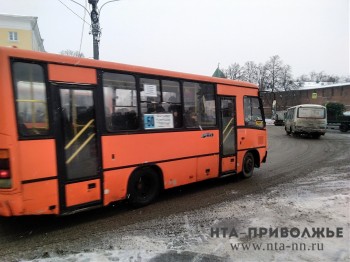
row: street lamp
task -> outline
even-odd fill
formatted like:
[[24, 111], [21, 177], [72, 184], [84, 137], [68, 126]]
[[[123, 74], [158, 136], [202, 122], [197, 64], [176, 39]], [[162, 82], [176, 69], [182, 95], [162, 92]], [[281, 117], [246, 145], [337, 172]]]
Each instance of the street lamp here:
[[120, 1], [118, 0], [111, 0], [104, 3], [100, 9], [101, 10], [98, 10], [97, 5], [99, 1], [100, 0], [88, 0], [88, 3], [92, 5], [92, 10], [90, 14], [91, 22], [92, 22], [91, 27], [91, 32], [93, 36], [93, 47], [94, 59], [98, 60], [99, 58], [99, 46], [101, 31], [99, 22], [99, 18], [102, 8], [107, 4], [111, 2]]
[[99, 0], [89, 0], [88, 3], [92, 5], [92, 10], [90, 14], [91, 19], [92, 23], [91, 26], [91, 30], [93, 37], [93, 51], [94, 59], [99, 60], [99, 46], [100, 36], [101, 32], [99, 22], [99, 14], [97, 8], [97, 4]]
[[88, 3], [93, 5], [93, 8], [95, 5], [95, 8], [99, 0], [89, 0]]
[[90, 16], [91, 14], [91, 21], [94, 23], [98, 23], [99, 21], [99, 15], [97, 11], [96, 10], [92, 10]]
[[[99, 44], [100, 40], [101, 30], [99, 22], [99, 18], [101, 13], [102, 8], [107, 4], [113, 2], [118, 1], [120, 0], [110, 0], [104, 3], [98, 11], [97, 5], [99, 1], [100, 0], [88, 0], [88, 3], [92, 5], [92, 11], [90, 12], [91, 24], [91, 33], [93, 36], [93, 53], [94, 59], [98, 60], [99, 58]], [[77, 2], [73, 0], [70, 0], [73, 2], [79, 5], [84, 8], [87, 12], [89, 12], [84, 6]]]

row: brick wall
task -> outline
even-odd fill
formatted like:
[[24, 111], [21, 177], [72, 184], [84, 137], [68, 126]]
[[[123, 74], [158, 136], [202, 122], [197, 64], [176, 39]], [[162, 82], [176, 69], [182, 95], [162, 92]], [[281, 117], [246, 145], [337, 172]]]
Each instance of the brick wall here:
[[[303, 90], [299, 90], [279, 92], [275, 92], [277, 110], [285, 110], [290, 107], [301, 104], [315, 104], [324, 105], [329, 102], [334, 102], [341, 103], [345, 105], [347, 111], [350, 111], [350, 84], [348, 85], [336, 86]], [[272, 114], [271, 106], [274, 98], [274, 94], [270, 93], [261, 93], [262, 98], [266, 117], [270, 118]]]

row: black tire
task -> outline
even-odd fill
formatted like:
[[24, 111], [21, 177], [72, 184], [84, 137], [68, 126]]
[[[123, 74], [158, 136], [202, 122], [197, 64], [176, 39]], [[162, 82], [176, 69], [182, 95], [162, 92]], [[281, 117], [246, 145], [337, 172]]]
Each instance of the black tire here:
[[342, 132], [346, 132], [350, 129], [349, 128], [347, 125], [343, 124], [342, 123], [339, 127], [339, 130]]
[[251, 152], [247, 152], [244, 157], [243, 160], [242, 170], [242, 174], [243, 178], [250, 178], [253, 174], [255, 164], [255, 160], [253, 154]]
[[136, 170], [131, 176], [129, 180], [128, 186], [128, 190], [129, 202], [132, 206], [136, 207], [140, 207], [145, 206], [149, 204], [155, 200], [158, 195], [160, 191], [160, 181], [159, 177], [157, 173], [154, 169], [150, 168], [141, 168], [143, 169]]
[[319, 139], [321, 135], [322, 134], [312, 134], [312, 136], [311, 134], [312, 138], [317, 139]]
[[291, 134], [291, 132], [287, 130], [286, 126], [285, 128], [286, 134], [289, 135]]

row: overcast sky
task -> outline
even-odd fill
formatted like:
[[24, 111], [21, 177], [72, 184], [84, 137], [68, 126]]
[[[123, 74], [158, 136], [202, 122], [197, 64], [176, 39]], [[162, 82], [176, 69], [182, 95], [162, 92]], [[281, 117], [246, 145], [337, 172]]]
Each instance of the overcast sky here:
[[[100, 20], [102, 29], [99, 59], [205, 75], [212, 75], [219, 62], [222, 69], [236, 62], [242, 65], [247, 61], [266, 62], [272, 55], [279, 55], [285, 64], [291, 65], [294, 76], [322, 71], [328, 74], [349, 75], [350, 9], [349, 0], [146, 0], [122, 0], [109, 3], [102, 8]], [[87, 57], [93, 57], [92, 38], [89, 27], [86, 23], [83, 30], [83, 21], [57, 0], [1, 0], [0, 13], [33, 16], [38, 16], [39, 27], [46, 51], [56, 53], [66, 49], [80, 50], [81, 36], [83, 32], [81, 51]], [[84, 9], [70, 0], [60, 0], [80, 16], [84, 18]], [[97, 6], [101, 7], [108, 0], [100, 0]], [[75, 0], [84, 6], [86, 0]], [[90, 23], [89, 14], [84, 19]]]

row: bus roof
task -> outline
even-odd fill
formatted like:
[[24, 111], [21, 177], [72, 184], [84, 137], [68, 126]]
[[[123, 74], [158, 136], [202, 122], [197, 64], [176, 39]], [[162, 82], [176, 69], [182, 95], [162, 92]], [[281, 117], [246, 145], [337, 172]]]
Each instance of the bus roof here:
[[324, 106], [316, 104], [299, 104], [301, 105], [297, 105], [289, 108], [288, 109], [292, 108], [301, 107], [315, 107], [326, 108]]
[[41, 52], [5, 47], [0, 47], [0, 60], [9, 57], [42, 61], [51, 62], [56, 64], [76, 66], [89, 67], [93, 68], [102, 69], [117, 70], [127, 72], [132, 72], [151, 75], [158, 75], [177, 78], [191, 80], [206, 82], [244, 87], [254, 88], [258, 89], [257, 85], [247, 82], [214, 77], [205, 76], [199, 75], [152, 68], [130, 65], [113, 62], [110, 62], [70, 56]]

